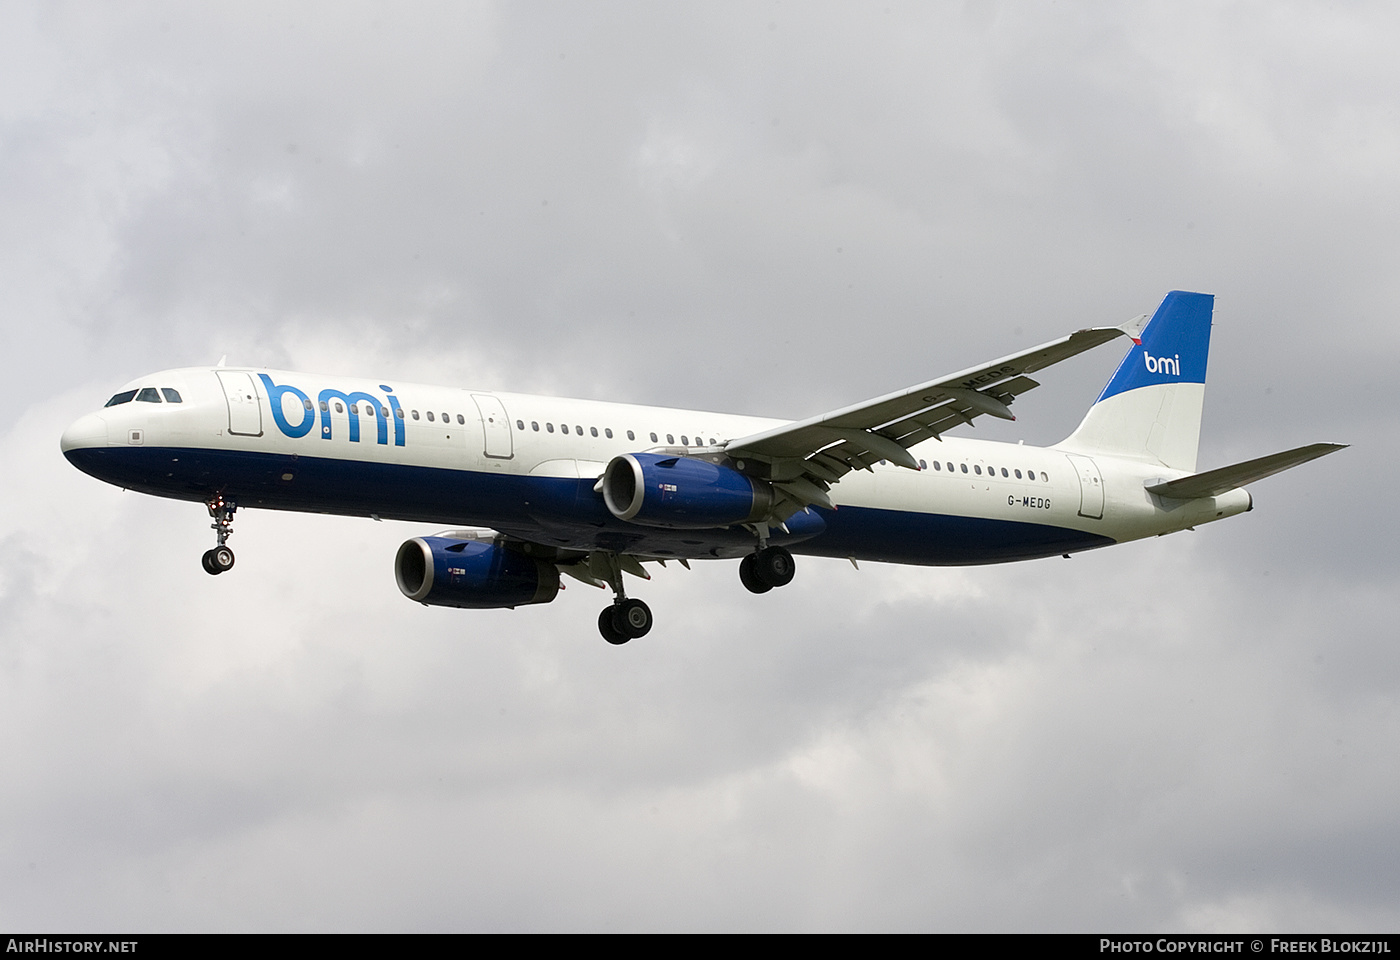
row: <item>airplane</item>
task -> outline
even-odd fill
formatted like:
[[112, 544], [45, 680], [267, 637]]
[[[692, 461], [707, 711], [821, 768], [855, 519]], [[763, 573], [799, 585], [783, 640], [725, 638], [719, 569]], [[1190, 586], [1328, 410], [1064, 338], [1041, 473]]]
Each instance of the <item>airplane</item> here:
[[[1093, 327], [1003, 358], [795, 423], [727, 414], [238, 367], [177, 368], [136, 379], [62, 433], [61, 450], [75, 467], [99, 479], [140, 493], [206, 504], [218, 542], [201, 559], [208, 574], [223, 574], [235, 564], [228, 542], [237, 508], [265, 508], [451, 525], [449, 530], [403, 542], [393, 565], [400, 592], [421, 604], [465, 608], [508, 608], [554, 601], [566, 575], [614, 594], [597, 619], [600, 634], [613, 645], [644, 637], [654, 625], [650, 607], [625, 593], [624, 574], [651, 579], [643, 564], [737, 558], [742, 585], [757, 595], [790, 583], [795, 573], [794, 554], [920, 565], [968, 565], [1052, 557], [1170, 533], [1252, 510], [1247, 484], [1344, 448], [1346, 444], [1318, 443], [1199, 473], [1196, 466], [1214, 296], [1174, 290], [1155, 311], [1118, 326]], [[1009, 404], [1040, 384], [1028, 375], [1123, 336], [1133, 344], [1078, 428], [1062, 442], [1045, 448], [947, 435], [983, 416], [1014, 420]]]

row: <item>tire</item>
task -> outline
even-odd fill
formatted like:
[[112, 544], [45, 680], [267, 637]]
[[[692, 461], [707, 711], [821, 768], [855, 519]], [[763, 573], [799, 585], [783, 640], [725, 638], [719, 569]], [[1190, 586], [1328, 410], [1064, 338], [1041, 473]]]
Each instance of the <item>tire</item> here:
[[741, 561], [739, 571], [740, 580], [746, 589], [755, 594], [762, 594], [772, 590], [772, 585], [760, 580], [756, 569], [755, 554], [748, 554]]
[[754, 554], [755, 572], [760, 580], [772, 587], [781, 587], [790, 583], [795, 576], [795, 564], [789, 551], [782, 547], [769, 547]]
[[214, 565], [213, 558], [214, 551], [212, 549], [207, 551], [202, 555], [201, 564], [206, 572], [211, 575], [217, 575], [222, 572], [218, 567]]
[[217, 573], [226, 572], [234, 566], [235, 560], [233, 551], [225, 546], [221, 546], [209, 551], [210, 565], [215, 568]]
[[626, 599], [612, 608], [614, 624], [618, 632], [627, 639], [635, 639], [645, 636], [651, 629], [654, 622], [652, 614], [647, 604], [638, 599]]
[[620, 633], [614, 623], [615, 605], [603, 608], [598, 619], [598, 628], [600, 633], [607, 642], [614, 645], [626, 644], [630, 638]]

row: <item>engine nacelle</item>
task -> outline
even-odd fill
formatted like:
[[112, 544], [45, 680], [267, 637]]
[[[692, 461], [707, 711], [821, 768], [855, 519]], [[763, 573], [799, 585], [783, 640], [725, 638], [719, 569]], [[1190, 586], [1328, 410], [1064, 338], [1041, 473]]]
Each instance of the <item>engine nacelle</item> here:
[[759, 520], [767, 516], [773, 501], [772, 489], [764, 482], [750, 479], [731, 467], [691, 457], [638, 453], [615, 457], [608, 465], [603, 477], [603, 493], [608, 510], [619, 519], [642, 525], [680, 529], [708, 529]]
[[407, 541], [399, 548], [395, 562], [395, 577], [400, 590], [408, 598], [425, 604], [478, 609], [512, 607], [553, 601], [560, 588], [559, 573], [554, 565], [487, 542], [436, 537], [419, 537]]

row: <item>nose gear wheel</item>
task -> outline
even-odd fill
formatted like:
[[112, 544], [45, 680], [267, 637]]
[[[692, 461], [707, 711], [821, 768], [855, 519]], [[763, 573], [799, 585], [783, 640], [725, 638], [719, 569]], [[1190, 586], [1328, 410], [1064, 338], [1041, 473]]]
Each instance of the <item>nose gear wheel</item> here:
[[232, 500], [226, 500], [221, 494], [206, 502], [206, 506], [213, 521], [210, 528], [216, 531], [217, 546], [203, 554], [201, 562], [206, 572], [212, 575], [218, 575], [234, 567], [235, 559], [233, 551], [225, 545], [232, 532], [232, 522], [237, 506]]
[[225, 572], [233, 567], [235, 560], [233, 551], [225, 546], [214, 548], [205, 552], [202, 557], [202, 564], [206, 572], [215, 575]]

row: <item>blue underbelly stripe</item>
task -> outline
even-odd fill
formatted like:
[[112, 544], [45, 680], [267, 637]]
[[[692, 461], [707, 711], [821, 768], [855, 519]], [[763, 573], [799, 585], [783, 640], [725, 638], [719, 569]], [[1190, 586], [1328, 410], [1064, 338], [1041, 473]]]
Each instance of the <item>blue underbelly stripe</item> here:
[[[507, 475], [388, 463], [208, 449], [112, 446], [69, 450], [65, 455], [77, 468], [97, 478], [144, 494], [200, 502], [219, 492], [245, 507], [384, 518], [451, 526], [487, 526], [521, 538], [572, 549], [602, 549], [662, 556], [738, 556], [752, 548], [753, 536], [742, 529], [682, 531], [647, 528], [615, 519], [593, 488], [594, 480]], [[817, 510], [788, 522], [793, 534], [772, 537], [800, 554], [929, 565], [993, 563], [1036, 558], [1109, 545], [1111, 538], [1044, 524], [848, 506], [834, 512]]]

